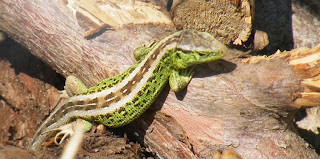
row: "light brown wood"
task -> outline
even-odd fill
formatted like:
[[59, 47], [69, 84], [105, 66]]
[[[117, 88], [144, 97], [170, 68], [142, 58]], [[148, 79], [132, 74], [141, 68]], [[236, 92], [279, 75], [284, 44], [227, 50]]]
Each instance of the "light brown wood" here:
[[170, 11], [171, 16], [173, 21], [175, 25], [178, 29], [194, 29], [208, 32], [214, 35], [221, 41], [226, 44], [242, 45], [245, 41], [246, 42], [251, 34], [254, 11], [253, 0], [239, 0], [235, 1], [221, 0], [210, 1], [194, 0], [177, 0], [173, 5]]
[[[92, 86], [103, 78], [109, 77], [119, 73], [135, 62], [132, 53], [133, 50], [144, 43], [148, 44], [151, 40], [162, 38], [175, 30], [172, 25], [160, 24], [156, 27], [151, 27], [143, 24], [131, 26], [127, 25], [117, 29], [105, 30], [104, 34], [93, 39], [87, 40], [82, 35], [86, 31], [80, 25], [70, 9], [63, 3], [57, 0], [55, 1], [46, 1], [39, 3], [26, 1], [6, 2], [1, 4], [1, 14], [0, 21], [6, 23], [1, 23], [1, 29], [14, 39], [26, 47], [32, 53], [44, 61], [61, 74], [65, 76], [72, 74], [83, 80], [85, 84]], [[111, 67], [116, 64], [119, 67]], [[15, 20], [6, 19], [9, 17]]]

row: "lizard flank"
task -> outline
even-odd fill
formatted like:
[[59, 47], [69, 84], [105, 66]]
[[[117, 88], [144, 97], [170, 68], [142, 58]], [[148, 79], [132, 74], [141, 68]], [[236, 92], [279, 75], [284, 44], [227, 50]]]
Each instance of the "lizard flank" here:
[[193, 72], [187, 68], [197, 64], [213, 61], [222, 58], [227, 51], [227, 47], [208, 33], [191, 30], [182, 30], [170, 35], [148, 47], [140, 47], [135, 52], [135, 57], [138, 61], [121, 74], [105, 79], [95, 86], [88, 89], [84, 89], [76, 95], [71, 97], [65, 102], [54, 110], [38, 129], [33, 138], [30, 145], [30, 149], [40, 149], [43, 142], [56, 135], [64, 134], [64, 137], [69, 134], [70, 129], [65, 126], [71, 124], [77, 119], [82, 119], [91, 122], [98, 122], [110, 127], [118, 127], [126, 125], [140, 116], [145, 110], [149, 108], [158, 96], [168, 81], [171, 89], [176, 92], [186, 87], [192, 78]]

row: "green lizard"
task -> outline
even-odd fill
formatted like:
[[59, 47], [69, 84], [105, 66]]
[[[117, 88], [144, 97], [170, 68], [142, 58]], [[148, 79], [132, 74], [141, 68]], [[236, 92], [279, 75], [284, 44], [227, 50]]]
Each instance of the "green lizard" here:
[[169, 80], [170, 87], [175, 93], [186, 87], [192, 78], [193, 72], [186, 68], [198, 64], [213, 61], [222, 58], [227, 51], [227, 47], [208, 33], [191, 30], [183, 30], [172, 34], [148, 47], [140, 47], [135, 52], [135, 57], [138, 61], [121, 74], [115, 76], [104, 80], [95, 86], [87, 89], [82, 82], [73, 77], [67, 78], [66, 84], [69, 79], [75, 79], [78, 91], [72, 91], [67, 94], [71, 94], [75, 92], [79, 93], [71, 97], [61, 105], [57, 107], [41, 125], [35, 134], [30, 144], [30, 148], [35, 150], [40, 149], [45, 141], [54, 136], [64, 135], [62, 140], [73, 132], [71, 124], [77, 119], [88, 120], [86, 130], [91, 130], [91, 122], [95, 121], [103, 124], [109, 127], [118, 127], [126, 125], [140, 116], [153, 103]]

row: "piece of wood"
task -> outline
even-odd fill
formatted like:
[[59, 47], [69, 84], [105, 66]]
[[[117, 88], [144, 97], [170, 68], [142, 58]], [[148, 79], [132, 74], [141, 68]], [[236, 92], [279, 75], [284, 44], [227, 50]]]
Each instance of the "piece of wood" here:
[[208, 32], [214, 35], [221, 41], [226, 44], [241, 45], [248, 40], [249, 36], [251, 35], [253, 18], [254, 14], [254, 0], [217, 0], [213, 1], [193, 0], [177, 0], [173, 5], [170, 11], [171, 16], [173, 21], [175, 25], [178, 29], [194, 29]]
[[[35, 55], [44, 61], [61, 74], [65, 76], [72, 74], [77, 76], [84, 81], [85, 84], [92, 86], [102, 79], [115, 75], [119, 73], [135, 62], [132, 53], [134, 49], [143, 44], [147, 44], [153, 40], [161, 38], [171, 33], [175, 30], [172, 25], [164, 24], [160, 24], [156, 27], [151, 27], [143, 24], [139, 25], [128, 25], [118, 29], [106, 30], [104, 34], [93, 39], [89, 40], [85, 39], [82, 35], [85, 31], [80, 25], [70, 9], [63, 3], [57, 0], [56, 1], [30, 2], [25, 1], [7, 2], [1, 3], [1, 16], [0, 18], [1, 24], [0, 28], [17, 41], [23, 45]], [[115, 68], [110, 63], [120, 66]], [[13, 19], [6, 19], [10, 17]]]
[[[296, 102], [305, 91], [302, 81], [304, 79], [297, 75], [296, 66], [288, 64], [294, 57], [289, 53], [284, 56], [276, 55], [271, 58], [251, 58], [244, 61], [237, 58], [241, 53], [235, 50], [230, 50], [225, 59], [196, 67], [195, 77], [186, 90], [175, 94], [166, 87], [151, 109], [146, 112], [142, 117], [126, 127], [131, 129], [126, 134], [135, 136], [158, 156], [166, 158], [180, 158], [213, 157], [215, 152], [219, 152], [226, 149], [233, 149], [244, 158], [314, 158], [318, 157], [314, 150], [305, 147], [305, 142], [293, 132], [292, 123], [293, 116], [300, 106]], [[82, 35], [85, 30], [81, 28], [70, 10], [61, 1], [24, 1], [5, 1], [0, 4], [0, 29], [6, 32], [11, 37], [23, 45], [34, 54], [64, 76], [74, 74], [91, 86], [103, 78], [112, 76], [122, 71], [134, 62], [132, 52], [137, 47], [154, 39], [159, 39], [176, 30], [170, 25], [129, 25], [113, 30], [108, 30], [93, 39], [87, 40]], [[41, 123], [42, 118], [38, 116], [35, 123]]]

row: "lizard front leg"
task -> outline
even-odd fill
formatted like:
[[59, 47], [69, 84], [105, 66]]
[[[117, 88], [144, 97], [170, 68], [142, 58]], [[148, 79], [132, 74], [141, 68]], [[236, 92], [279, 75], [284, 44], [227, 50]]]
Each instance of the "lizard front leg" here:
[[[79, 128], [79, 127], [83, 129], [83, 131], [88, 131], [91, 129], [92, 125], [91, 123], [82, 119], [76, 119], [79, 120], [84, 120], [80, 122], [72, 121], [74, 122], [64, 124], [57, 127], [51, 127], [45, 128], [47, 123], [54, 119], [54, 116], [57, 110], [58, 110], [64, 105], [61, 105], [55, 108], [55, 109], [47, 119], [42, 124], [35, 134], [30, 144], [30, 148], [36, 150], [41, 149], [42, 146], [47, 146], [51, 145], [53, 141], [46, 142], [50, 137], [54, 136], [54, 142], [57, 143], [57, 138], [62, 135], [64, 135], [63, 136], [59, 143], [63, 142], [63, 141], [66, 137], [70, 135], [72, 136], [74, 133], [76, 129], [74, 128]], [[87, 90], [87, 88], [79, 79], [74, 76], [68, 76], [66, 80], [65, 89], [65, 90], [60, 92], [60, 97], [59, 101], [63, 98], [68, 98], [74, 96]]]
[[192, 68], [177, 70], [173, 70], [169, 77], [169, 84], [172, 91], [177, 92], [181, 91], [183, 89], [188, 85], [192, 78], [194, 73], [193, 71], [193, 67], [190, 67]]

